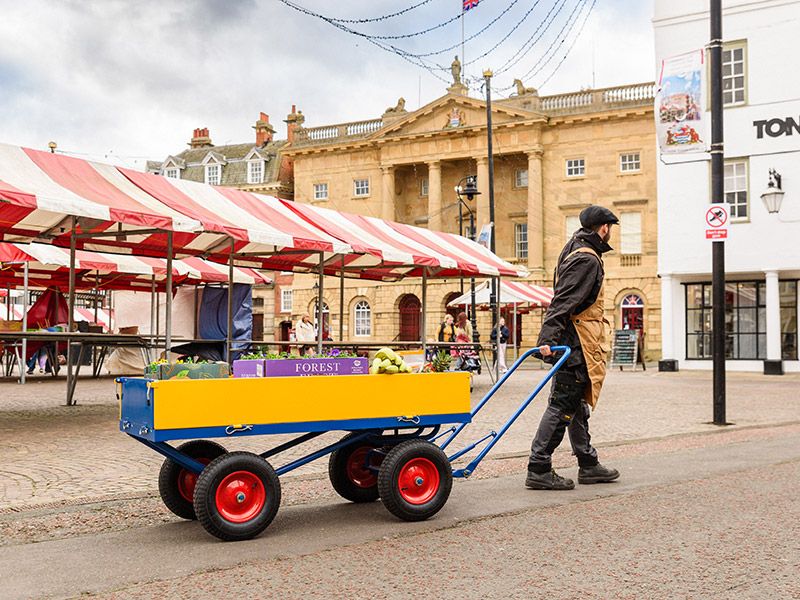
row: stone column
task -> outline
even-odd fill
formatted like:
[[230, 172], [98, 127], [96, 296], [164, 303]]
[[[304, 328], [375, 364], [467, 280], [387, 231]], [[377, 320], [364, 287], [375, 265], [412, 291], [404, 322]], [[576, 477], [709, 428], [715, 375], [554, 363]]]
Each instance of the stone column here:
[[781, 340], [780, 309], [779, 277], [778, 271], [765, 271], [766, 283], [766, 340], [767, 360], [774, 361], [780, 361], [782, 357]]
[[382, 176], [381, 216], [384, 220], [396, 221], [395, 210], [395, 178], [394, 167], [388, 166], [381, 166]]
[[476, 199], [477, 204], [476, 219], [476, 236], [480, 234], [481, 228], [489, 223], [489, 183], [488, 160], [486, 156], [475, 157], [476, 162], [477, 186], [480, 193]]
[[442, 197], [441, 174], [441, 161], [432, 161], [428, 163], [428, 229], [442, 231]]
[[543, 149], [539, 147], [528, 153], [528, 179], [527, 204], [528, 266], [533, 276], [539, 278], [544, 277], [544, 214], [542, 168]]

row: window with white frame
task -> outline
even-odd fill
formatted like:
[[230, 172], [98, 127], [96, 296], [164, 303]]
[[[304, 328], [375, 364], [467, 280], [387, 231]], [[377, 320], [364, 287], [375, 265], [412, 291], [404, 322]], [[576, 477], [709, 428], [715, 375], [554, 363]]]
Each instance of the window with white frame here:
[[642, 252], [642, 225], [641, 212], [622, 212], [620, 215], [620, 252], [624, 255], [640, 255]]
[[362, 300], [357, 302], [354, 308], [354, 319], [355, 329], [354, 334], [359, 337], [371, 335], [371, 310], [369, 304], [366, 300]]
[[211, 185], [219, 185], [221, 180], [221, 166], [218, 164], [209, 164], [205, 166], [205, 183]]
[[293, 309], [293, 289], [281, 289], [281, 312], [291, 313]]
[[566, 159], [566, 177], [577, 177], [585, 175], [585, 158], [578, 158], [576, 159]]
[[519, 188], [523, 188], [528, 187], [528, 169], [517, 169], [515, 172], [515, 187]]
[[567, 241], [571, 239], [574, 233], [581, 227], [580, 223], [579, 216], [575, 215], [569, 215], [565, 217], [565, 237]]
[[724, 187], [725, 201], [729, 204], [730, 210], [731, 219], [744, 219], [748, 217], [748, 192], [747, 161], [743, 160], [726, 161], [724, 168]]
[[640, 171], [640, 166], [641, 164], [639, 151], [634, 153], [626, 153], [620, 154], [620, 172], [625, 173]]
[[248, 165], [247, 180], [249, 184], [257, 184], [263, 182], [264, 172], [264, 160], [249, 160]]
[[166, 168], [164, 171], [164, 176], [168, 178], [178, 179], [180, 178], [179, 173], [179, 169], [176, 167], [169, 167], [171, 168]]
[[424, 197], [429, 195], [429, 182], [428, 178], [423, 178], [421, 179], [420, 180], [420, 196]]
[[313, 185], [314, 191], [314, 200], [328, 200], [328, 183], [317, 183]]
[[746, 47], [744, 43], [725, 45], [722, 52], [723, 90], [723, 105], [729, 105], [744, 104], [746, 97], [746, 67], [745, 63]]
[[358, 197], [362, 197], [369, 196], [370, 192], [369, 181], [368, 179], [354, 179], [354, 196]]
[[527, 223], [514, 223], [515, 241], [515, 255], [517, 259], [527, 259], [528, 255], [528, 228]]

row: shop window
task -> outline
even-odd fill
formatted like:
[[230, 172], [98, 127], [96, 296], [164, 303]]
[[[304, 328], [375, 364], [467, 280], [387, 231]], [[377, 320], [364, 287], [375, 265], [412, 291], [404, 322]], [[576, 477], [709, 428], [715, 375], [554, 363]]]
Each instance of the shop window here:
[[528, 232], [527, 223], [517, 223], [514, 225], [515, 237], [515, 255], [517, 259], [523, 260], [528, 258]]
[[633, 329], [642, 330], [644, 322], [644, 303], [641, 297], [636, 294], [628, 294], [623, 299], [621, 303], [621, 317], [622, 329]]
[[328, 200], [328, 183], [317, 183], [313, 185], [314, 191], [314, 200]]
[[361, 300], [355, 305], [354, 310], [355, 336], [360, 337], [371, 336], [371, 309], [369, 304], [366, 300]]
[[641, 212], [622, 212], [620, 215], [620, 252], [624, 255], [640, 255], [642, 252], [642, 231]]
[[782, 281], [779, 283], [780, 303], [781, 343], [783, 360], [798, 360], [798, 323], [797, 319], [798, 313], [798, 281]]
[[570, 159], [566, 160], [566, 177], [579, 177], [585, 175], [585, 159], [581, 158], [576, 159]]
[[365, 197], [370, 195], [370, 188], [368, 179], [355, 179], [354, 182], [354, 196], [359, 197]]
[[515, 171], [515, 187], [520, 188], [528, 188], [528, 169], [519, 169]]
[[722, 54], [722, 74], [723, 104], [726, 106], [744, 104], [746, 100], [746, 43], [738, 43], [734, 44], [728, 44], [723, 47]]
[[725, 201], [729, 204], [730, 210], [731, 219], [746, 219], [748, 216], [748, 186], [747, 161], [743, 160], [732, 160], [725, 162], [724, 169], [724, 187]]

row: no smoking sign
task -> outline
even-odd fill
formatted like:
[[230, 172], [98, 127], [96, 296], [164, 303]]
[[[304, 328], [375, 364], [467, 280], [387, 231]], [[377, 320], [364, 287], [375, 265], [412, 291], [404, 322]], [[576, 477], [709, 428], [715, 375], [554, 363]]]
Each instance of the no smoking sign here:
[[727, 239], [728, 230], [727, 225], [729, 218], [729, 208], [727, 204], [723, 203], [717, 203], [711, 205], [705, 212], [705, 225], [706, 239], [715, 240], [722, 240]]

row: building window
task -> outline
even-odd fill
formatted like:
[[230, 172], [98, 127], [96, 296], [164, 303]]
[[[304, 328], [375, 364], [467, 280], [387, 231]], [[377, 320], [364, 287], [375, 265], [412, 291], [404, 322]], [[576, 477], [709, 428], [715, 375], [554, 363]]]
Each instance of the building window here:
[[354, 195], [357, 197], [364, 197], [369, 196], [370, 192], [368, 179], [355, 179], [354, 182]]
[[205, 183], [211, 185], [219, 185], [221, 178], [221, 168], [219, 164], [208, 164], [205, 168]]
[[566, 177], [577, 177], [585, 175], [585, 159], [581, 158], [577, 159], [570, 159], [566, 160]]
[[620, 171], [624, 173], [635, 172], [640, 171], [640, 153], [636, 152], [637, 153], [625, 153], [620, 155]]
[[355, 336], [362, 337], [371, 335], [371, 310], [368, 302], [364, 300], [360, 300], [355, 306], [354, 310]]
[[517, 259], [527, 259], [528, 255], [528, 234], [527, 223], [517, 223], [514, 225], [515, 239], [515, 255]]
[[475, 225], [471, 226], [467, 224], [467, 225], [464, 226], [464, 231], [463, 236], [471, 240], [475, 241], [476, 228]]
[[314, 191], [314, 200], [328, 200], [328, 183], [317, 183], [313, 185]]
[[520, 188], [524, 188], [528, 187], [528, 169], [519, 169], [515, 171], [515, 187]]
[[420, 179], [420, 197], [424, 197], [428, 196], [429, 192], [429, 182], [428, 178], [424, 178]]
[[264, 172], [264, 160], [252, 160], [248, 162], [248, 167], [247, 180], [249, 184], [257, 184], [263, 182]]
[[620, 215], [620, 252], [624, 255], [638, 255], [642, 253], [642, 231], [641, 212], [622, 212]]
[[171, 167], [164, 170], [164, 176], [168, 178], [179, 179], [180, 177], [179, 169], [176, 167]]
[[780, 306], [781, 339], [782, 357], [783, 360], [798, 360], [798, 313], [797, 309], [798, 305], [798, 285], [797, 281], [781, 281], [779, 284]]
[[726, 161], [724, 168], [724, 185], [725, 201], [729, 204], [731, 219], [746, 219], [748, 216], [748, 191], [747, 162], [743, 160]]
[[[760, 360], [766, 358], [766, 290], [764, 281], [728, 282], [725, 287], [725, 359]], [[686, 359], [708, 359], [712, 358], [711, 339], [711, 325], [712, 285], [707, 283], [686, 285]], [[796, 282], [781, 282], [781, 291], [786, 291], [786, 314], [781, 306], [782, 348], [783, 355], [797, 356]], [[784, 314], [789, 315], [793, 311], [793, 316], [784, 323]], [[795, 296], [790, 299], [792, 290]]]
[[281, 289], [281, 312], [287, 313], [291, 313], [293, 309], [293, 289]]
[[565, 217], [565, 237], [568, 242], [577, 230], [581, 227], [580, 223], [579, 216], [575, 215], [570, 215]]
[[741, 104], [745, 102], [746, 94], [745, 44], [738, 44], [724, 47], [722, 53], [723, 104], [727, 106]]
[[621, 314], [622, 328], [628, 330], [633, 329], [642, 330], [644, 321], [644, 303], [641, 297], [637, 294], [628, 294], [623, 299], [621, 303]]

